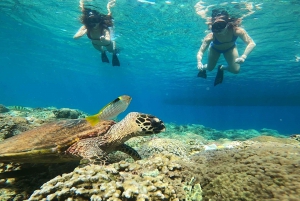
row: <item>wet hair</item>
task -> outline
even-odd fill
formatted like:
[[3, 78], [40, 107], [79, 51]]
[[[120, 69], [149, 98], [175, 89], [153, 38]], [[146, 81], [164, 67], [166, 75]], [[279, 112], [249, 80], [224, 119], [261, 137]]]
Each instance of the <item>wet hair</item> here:
[[211, 29], [213, 24], [216, 22], [214, 21], [225, 21], [227, 23], [227, 27], [230, 28], [236, 27], [240, 26], [241, 22], [241, 19], [239, 18], [231, 17], [226, 10], [214, 9], [213, 11], [212, 9], [212, 14], [210, 20], [208, 21], [209, 29]]
[[213, 11], [212, 9], [212, 17], [211, 15], [212, 19], [215, 19], [219, 17], [223, 18], [228, 20], [229, 19], [229, 15], [227, 11], [223, 10], [214, 9]]
[[83, 13], [82, 11], [82, 15], [80, 19], [80, 20], [87, 28], [87, 29], [91, 28], [95, 26], [95, 23], [99, 23], [101, 27], [105, 28], [112, 27], [113, 25], [113, 17], [110, 15], [106, 15], [98, 12], [98, 11], [88, 8], [84, 8]]

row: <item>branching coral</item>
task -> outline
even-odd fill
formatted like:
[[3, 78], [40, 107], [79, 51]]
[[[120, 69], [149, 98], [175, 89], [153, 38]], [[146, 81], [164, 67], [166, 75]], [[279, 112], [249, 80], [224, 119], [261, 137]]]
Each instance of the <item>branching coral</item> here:
[[149, 160], [142, 160], [131, 163], [123, 161], [106, 166], [89, 165], [83, 168], [77, 168], [71, 173], [56, 177], [43, 185], [40, 190], [36, 190], [28, 200], [60, 200], [75, 199], [88, 200], [114, 200], [118, 201], [125, 200], [135, 200], [144, 201], [148, 200], [155, 201], [159, 201], [163, 200], [170, 201], [177, 201], [182, 200], [185, 194], [182, 188], [182, 182], [184, 182], [182, 173], [183, 173], [181, 165], [176, 162], [180, 159], [173, 155], [159, 155]]

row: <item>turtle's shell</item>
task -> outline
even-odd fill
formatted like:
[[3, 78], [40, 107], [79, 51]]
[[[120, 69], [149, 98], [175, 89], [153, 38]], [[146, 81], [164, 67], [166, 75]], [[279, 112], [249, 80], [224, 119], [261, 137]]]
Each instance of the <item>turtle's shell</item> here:
[[72, 157], [64, 153], [68, 147], [81, 139], [96, 137], [105, 134], [115, 122], [113, 121], [102, 121], [95, 126], [91, 126], [85, 119], [76, 119], [74, 120], [64, 120], [43, 125], [37, 128], [25, 132], [0, 142], [0, 162], [42, 163], [55, 163], [75, 160], [79, 160], [82, 158]]

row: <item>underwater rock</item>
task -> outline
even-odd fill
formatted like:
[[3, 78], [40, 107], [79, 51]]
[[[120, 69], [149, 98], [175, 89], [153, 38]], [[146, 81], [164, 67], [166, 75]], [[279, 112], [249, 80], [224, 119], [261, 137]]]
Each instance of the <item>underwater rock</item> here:
[[9, 111], [9, 109], [8, 108], [1, 104], [0, 105], [0, 113], [10, 112]]
[[208, 145], [204, 145], [204, 150], [207, 151], [211, 150], [215, 150], [219, 147], [215, 144], [212, 144]]
[[79, 117], [83, 114], [80, 111], [72, 109], [66, 108], [60, 108], [62, 109], [54, 110], [53, 109], [53, 114], [54, 114], [56, 118], [63, 118], [74, 119], [81, 118]]
[[27, 130], [31, 129], [33, 126], [29, 124], [29, 123], [25, 118], [21, 117], [2, 116], [0, 114], [0, 141], [18, 134]]
[[294, 134], [290, 136], [290, 138], [295, 140], [299, 142], [300, 142], [300, 134]]

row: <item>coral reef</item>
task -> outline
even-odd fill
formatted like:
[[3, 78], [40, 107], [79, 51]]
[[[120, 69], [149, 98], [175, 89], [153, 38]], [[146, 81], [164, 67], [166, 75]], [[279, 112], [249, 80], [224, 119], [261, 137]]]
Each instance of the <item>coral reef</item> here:
[[[2, 172], [8, 173], [12, 173], [10, 179], [0, 179], [0, 201], [4, 200], [23, 201], [29, 198], [33, 191], [37, 189], [46, 182], [58, 175], [65, 173], [72, 172], [77, 165], [78, 167], [78, 163], [73, 163], [51, 164], [18, 164], [14, 163], [14, 164], [10, 163], [8, 164], [0, 163], [0, 177], [2, 176]], [[17, 172], [11, 172], [13, 170], [17, 170]], [[8, 170], [9, 172], [4, 172]]]
[[0, 113], [4, 113], [9, 111], [9, 109], [3, 105], [1, 103], [0, 106]]
[[[216, 201], [255, 200], [278, 201], [286, 200], [293, 201], [298, 201], [300, 196], [300, 153], [299, 134], [294, 134], [291, 139], [282, 136], [275, 130], [267, 129], [255, 130], [251, 129], [247, 130], [234, 129], [221, 131], [194, 124], [184, 125], [166, 124], [167, 132], [158, 136], [132, 138], [125, 143], [136, 149], [144, 159], [135, 162], [125, 154], [121, 152], [109, 154], [109, 166], [89, 165], [81, 168], [76, 164], [41, 164], [37, 165], [21, 164], [0, 164], [0, 176], [13, 170], [19, 170], [32, 175], [20, 175], [16, 178], [0, 179], [0, 200], [16, 200], [105, 200], [118, 201], [125, 200], [178, 201], [211, 200]], [[6, 138], [24, 131], [41, 125], [46, 122], [64, 118], [85, 117], [84, 113], [76, 110], [51, 108], [33, 108], [13, 106], [7, 107], [9, 111], [0, 114], [0, 138]]]
[[199, 174], [203, 193], [203, 200], [252, 200], [299, 200], [300, 191], [299, 187], [300, 175], [300, 152], [299, 145], [291, 145], [273, 142], [265, 142], [261, 143], [257, 142], [243, 149], [227, 149], [205, 152], [191, 157], [201, 168], [200, 172], [194, 171], [194, 174]]
[[0, 141], [13, 136], [20, 133], [30, 129], [34, 127], [33, 125], [29, 124], [29, 123], [26, 118], [20, 117], [16, 117], [0, 115]]
[[300, 175], [300, 152], [299, 145], [294, 145], [272, 142], [248, 142], [244, 148], [236, 149], [226, 149], [202, 152], [191, 157], [191, 159], [179, 157], [172, 154], [163, 153], [155, 155], [146, 159], [130, 163], [123, 161], [105, 166], [97, 166], [93, 165], [82, 168], [77, 168], [71, 173], [59, 176], [48, 182], [43, 185], [40, 190], [36, 190], [28, 200], [65, 200], [69, 198], [85, 200], [149, 200], [187, 200], [244, 200], [298, 200], [300, 193], [299, 187]]
[[36, 190], [30, 197], [28, 200], [99, 200], [113, 200], [117, 201], [126, 200], [148, 200], [157, 201], [166, 200], [175, 201], [184, 200], [185, 194], [182, 186], [182, 182], [186, 182], [184, 178], [189, 175], [177, 161], [182, 159], [170, 154], [166, 155], [161, 154], [151, 158], [151, 160], [142, 160], [131, 163], [123, 161], [106, 166], [91, 165], [81, 168], [77, 168], [71, 173], [56, 177], [43, 185], [40, 190]]
[[248, 140], [259, 142], [274, 142], [286, 144], [299, 144], [299, 143], [296, 139], [284, 138], [278, 138], [271, 136], [260, 136], [253, 138], [252, 138]]
[[181, 141], [174, 139], [158, 138], [154, 138], [144, 143], [138, 150], [139, 154], [144, 158], [146, 158], [152, 155], [159, 153], [171, 153], [175, 155], [183, 157], [187, 157], [188, 153], [188, 147]]
[[80, 111], [72, 109], [66, 108], [60, 108], [62, 109], [53, 110], [53, 114], [54, 114], [56, 118], [62, 118], [75, 119], [79, 118], [84, 117], [86, 116]]
[[195, 178], [193, 177], [190, 182], [189, 182], [184, 186], [183, 187], [184, 190], [186, 194], [186, 196], [185, 200], [188, 201], [202, 201], [202, 191], [201, 187], [199, 183], [198, 184], [194, 184], [195, 182]]
[[[0, 141], [7, 138], [15, 135], [25, 131], [42, 125], [42, 124], [50, 122], [55, 120], [58, 118], [78, 118], [85, 117], [86, 114], [78, 110], [67, 109], [65, 108], [61, 109], [51, 108], [33, 108], [18, 106], [8, 106], [9, 110], [6, 112], [0, 114]], [[1, 104], [0, 107], [1, 110]]]
[[217, 140], [223, 138], [229, 139], [232, 140], [245, 140], [256, 137], [261, 135], [265, 135], [279, 137], [285, 137], [281, 135], [275, 130], [269, 129], [264, 128], [259, 131], [252, 129], [245, 130], [239, 129], [233, 129], [222, 131], [203, 126], [203, 125], [190, 124], [186, 125], [178, 125], [171, 123], [172, 124], [167, 124], [168, 131], [167, 129], [167, 131], [164, 135], [169, 137], [175, 134], [186, 135], [184, 134], [191, 133], [196, 134], [201, 136], [207, 140]]
[[300, 134], [294, 134], [290, 136], [290, 138], [300, 142]]

